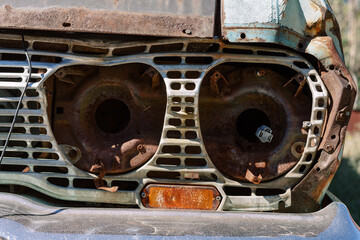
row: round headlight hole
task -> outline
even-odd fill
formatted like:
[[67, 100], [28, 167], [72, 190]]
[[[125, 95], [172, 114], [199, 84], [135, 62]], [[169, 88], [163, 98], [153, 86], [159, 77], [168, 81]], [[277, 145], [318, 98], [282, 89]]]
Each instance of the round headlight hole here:
[[123, 102], [117, 99], [109, 99], [102, 102], [97, 108], [95, 112], [95, 120], [98, 127], [103, 131], [107, 133], [118, 133], [125, 129], [129, 123], [130, 119], [130, 111], [127, 105]]
[[266, 114], [266, 113], [258, 109], [250, 109], [243, 111], [238, 117], [236, 123], [236, 128], [238, 135], [246, 139], [250, 142], [254, 143], [260, 140], [257, 138], [256, 133], [257, 129], [263, 125], [270, 127], [271, 127], [270, 122], [270, 120]]

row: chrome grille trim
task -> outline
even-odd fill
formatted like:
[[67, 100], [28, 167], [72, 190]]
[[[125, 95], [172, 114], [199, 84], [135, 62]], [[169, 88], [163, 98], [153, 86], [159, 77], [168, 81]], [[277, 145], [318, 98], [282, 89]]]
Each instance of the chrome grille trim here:
[[[62, 61], [58, 63], [37, 62], [33, 61], [33, 67], [47, 70], [44, 74], [32, 74], [32, 77], [40, 80], [29, 85], [28, 89], [36, 90], [39, 96], [25, 96], [23, 103], [30, 101], [38, 101], [41, 105], [41, 109], [27, 109], [26, 105], [18, 114], [24, 118], [24, 122], [16, 123], [15, 127], [25, 127], [25, 134], [17, 133], [12, 134], [11, 141], [26, 141], [26, 147], [8, 147], [7, 152], [24, 152], [30, 156], [23, 158], [14, 158], [4, 157], [3, 165], [24, 165], [30, 167], [28, 173], [0, 171], [0, 184], [17, 184], [29, 187], [59, 199], [92, 202], [114, 203], [127, 205], [137, 205], [141, 206], [140, 191], [146, 184], [155, 182], [178, 183], [186, 183], [200, 185], [212, 185], [216, 187], [224, 198], [218, 210], [277, 210], [280, 202], [284, 202], [286, 207], [291, 205], [291, 194], [290, 190], [309, 170], [314, 160], [320, 137], [314, 133], [314, 127], [319, 127], [321, 133], [324, 122], [328, 95], [325, 87], [319, 75], [304, 58], [292, 52], [284, 50], [247, 45], [227, 45], [217, 40], [201, 39], [179, 39], [161, 40], [152, 42], [114, 43], [105, 44], [101, 42], [54, 38], [26, 37], [29, 44], [29, 55], [34, 55], [59, 57]], [[123, 175], [113, 176], [107, 176], [103, 179], [110, 185], [113, 180], [135, 181], [140, 184], [135, 191], [119, 191], [115, 193], [111, 193], [100, 190], [74, 188], [73, 179], [95, 179], [96, 175], [82, 171], [72, 165], [67, 159], [54, 138], [46, 111], [47, 103], [43, 83], [60, 68], [67, 66], [81, 65], [111, 66], [128, 63], [144, 63], [154, 67], [162, 76], [165, 82], [167, 93], [167, 107], [161, 140], [156, 154], [142, 167], [132, 172]], [[312, 126], [309, 132], [304, 154], [298, 163], [290, 172], [275, 180], [257, 185], [249, 183], [240, 183], [225, 177], [216, 169], [209, 158], [202, 140], [198, 109], [199, 95], [202, 79], [213, 67], [228, 62], [240, 62], [278, 64], [291, 68], [307, 77], [307, 81], [313, 96], [311, 120]], [[3, 90], [24, 88], [26, 76], [29, 69], [25, 61], [0, 60], [0, 68], [9, 67], [24, 68], [24, 73], [0, 72], [0, 102], [16, 103], [19, 98], [15, 96], [2, 96]], [[50, 52], [31, 50], [35, 41], [40, 41], [69, 44], [69, 49], [66, 53]], [[195, 42], [219, 44], [219, 51], [211, 53], [198, 53], [186, 52], [188, 45]], [[72, 47], [75, 43], [81, 45], [110, 49], [106, 55], [94, 55], [76, 54], [71, 51]], [[154, 45], [183, 43], [182, 51], [159, 53], [149, 53], [150, 47]], [[250, 188], [252, 192], [252, 196], [226, 196], [223, 186], [238, 186]], [[146, 46], [145, 52], [127, 56], [112, 56], [114, 49], [137, 46]], [[149, 171], [180, 172], [180, 179], [151, 179], [146, 176]], [[257, 196], [254, 191], [258, 188], [274, 188], [286, 190], [284, 194], [269, 197]], [[181, 57], [181, 63], [174, 65], [162, 65], [154, 63], [153, 58], [171, 56]], [[185, 63], [185, 57], [200, 57], [213, 57], [212, 64], [193, 65]], [[34, 172], [35, 166], [46, 166], [65, 167], [68, 173], [60, 173]], [[161, 157], [172, 158], [179, 158], [181, 162], [180, 166], [163, 166], [157, 165], [156, 160]], [[186, 166], [185, 161], [188, 157], [206, 159], [206, 166], [200, 167], [194, 167]], [[46, 181], [50, 177], [65, 178], [69, 180], [69, 187], [64, 187], [57, 186]], [[162, 148], [168, 145], [180, 146], [182, 153], [175, 154], [163, 153]], [[251, 50], [254, 54], [244, 54], [222, 53], [223, 48]], [[34, 154], [39, 152], [57, 154], [59, 159], [47, 159], [35, 158]], [[168, 139], [165, 134], [169, 130], [179, 130], [182, 135], [182, 139]], [[190, 180], [185, 178], [185, 173], [196, 173], [211, 181]], [[31, 147], [32, 143], [38, 141], [50, 142], [52, 147], [48, 149]], [[201, 148], [201, 154], [186, 154], [184, 149], [188, 146], [193, 146]], [[172, 102], [173, 97], [179, 97], [183, 100], [187, 97], [195, 98], [193, 103], [180, 103]], [[199, 78], [191, 79], [185, 77], [185, 71], [196, 71], [201, 72]], [[41, 128], [45, 128], [47, 133], [43, 135], [34, 135], [30, 133], [30, 128]], [[23, 54], [22, 50], [0, 48], [0, 53], [15, 54]], [[258, 51], [266, 51], [285, 54], [287, 56], [275, 56], [257, 55]], [[167, 77], [168, 71], [180, 71], [183, 77], [175, 79]], [[0, 116], [12, 116], [15, 110], [9, 109], [0, 109]], [[186, 139], [184, 135], [186, 131], [196, 131], [197, 139]], [[173, 126], [169, 124], [170, 117], [182, 120], [181, 126]], [[39, 116], [43, 118], [43, 123], [32, 123], [28, 117]], [[293, 64], [294, 60], [305, 63], [310, 69], [300, 68]], [[185, 83], [195, 83], [195, 90], [184, 90]], [[195, 126], [185, 126], [184, 122], [187, 118], [195, 121]], [[181, 90], [173, 90], [170, 85], [175, 82], [181, 84]], [[22, 82], [1, 81], [7, 78], [22, 78]], [[18, 39], [18, 36], [2, 35], [0, 38]], [[321, 107], [315, 105], [319, 99], [323, 99], [325, 104]], [[9, 127], [9, 123], [0, 121], [0, 127]], [[315, 115], [318, 111], [322, 112], [322, 119], [317, 119]], [[181, 107], [181, 112], [174, 112], [171, 107]], [[188, 113], [184, 110], [188, 107], [193, 107], [193, 113]], [[311, 139], [316, 139], [316, 146], [310, 147]], [[0, 142], [6, 138], [7, 133], [1, 133]], [[306, 161], [307, 154], [312, 154], [311, 161]], [[299, 170], [302, 165], [307, 169], [300, 174]], [[316, 76], [317, 82], [313, 82], [310, 76]], [[322, 91], [316, 90], [317, 85]], [[212, 180], [214, 174], [217, 179]]]

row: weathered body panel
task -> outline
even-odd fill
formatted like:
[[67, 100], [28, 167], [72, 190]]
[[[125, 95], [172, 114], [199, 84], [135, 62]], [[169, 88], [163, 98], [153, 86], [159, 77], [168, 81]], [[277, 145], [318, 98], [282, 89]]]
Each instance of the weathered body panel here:
[[180, 212], [168, 211], [146, 211], [134, 209], [80, 208], [68, 208], [52, 207], [34, 202], [18, 196], [9, 194], [1, 194], [0, 199], [0, 211], [2, 212], [0, 222], [0, 237], [14, 239], [120, 239], [203, 239], [299, 239], [340, 239], [351, 240], [359, 238], [360, 232], [354, 224], [345, 205], [340, 202], [334, 202], [321, 210], [313, 213], [297, 214], [226, 212], [218, 212], [206, 213], [197, 211], [184, 211]]
[[343, 59], [339, 26], [327, 1], [323, 0], [283, 0], [279, 1], [271, 0], [223, 0], [222, 17], [222, 35], [231, 42], [246, 42], [275, 43], [290, 47], [299, 51], [304, 51], [312, 39], [318, 36], [330, 36], [341, 58]]
[[126, 34], [159, 36], [178, 37], [213, 37], [214, 33], [214, 20], [216, 0], [189, 0], [177, 1], [155, 0], [109, 0], [99, 1], [95, 0], [89, 1], [59, 1], [55, 0], [45, 1], [32, 0], [22, 1], [9, 1], [5, 0], [0, 2], [0, 28], [7, 29], [40, 30], [97, 33]]

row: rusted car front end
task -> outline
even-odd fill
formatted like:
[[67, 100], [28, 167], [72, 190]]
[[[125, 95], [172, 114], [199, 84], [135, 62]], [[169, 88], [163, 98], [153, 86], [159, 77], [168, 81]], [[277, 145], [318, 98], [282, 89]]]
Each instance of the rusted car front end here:
[[[153, 214], [160, 216], [153, 221], [169, 220], [174, 213], [193, 220], [195, 216], [210, 217], [217, 220], [248, 217], [250, 224], [265, 218], [279, 222], [270, 226], [286, 224], [280, 219], [287, 218], [294, 222], [311, 221], [326, 215], [331, 221], [318, 227], [311, 235], [310, 230], [302, 236], [320, 236], [347, 211], [340, 203], [331, 203], [326, 191], [341, 161], [345, 134], [357, 90], [356, 85], [344, 63], [339, 27], [326, 0], [277, 1], [269, 0], [229, 0], [139, 1], [127, 0], [78, 3], [34, 0], [25, 4], [20, 1], [7, 1], [0, 3], [0, 140], [5, 155], [0, 164], [0, 180], [2, 191], [34, 197], [41, 193], [40, 199], [49, 201], [58, 206], [125, 207], [133, 210], [115, 210], [110, 218], [124, 217], [128, 223], [122, 226], [120, 235], [152, 235], [143, 229], [132, 233], [126, 231], [133, 228], [129, 211], [134, 211], [140, 219]], [[253, 232], [247, 236], [290, 236], [291, 232], [278, 230], [267, 234]], [[231, 224], [212, 236], [241, 236], [240, 232], [224, 235]], [[80, 210], [71, 214], [88, 218], [88, 211]], [[178, 235], [180, 229], [171, 228], [165, 235]], [[356, 226], [348, 226], [354, 236], [360, 236]], [[245, 211], [267, 211], [280, 213], [242, 213]], [[101, 208], [93, 213], [104, 214], [108, 211]], [[12, 195], [3, 193], [4, 203]], [[209, 212], [188, 212], [182, 210], [200, 210]], [[37, 206], [30, 210], [38, 213]], [[48, 224], [45, 229], [54, 229]]]

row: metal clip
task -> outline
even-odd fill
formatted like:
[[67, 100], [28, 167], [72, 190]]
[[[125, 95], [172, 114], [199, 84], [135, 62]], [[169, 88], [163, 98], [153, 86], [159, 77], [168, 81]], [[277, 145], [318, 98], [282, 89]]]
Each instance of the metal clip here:
[[218, 85], [218, 81], [221, 79], [223, 79], [228, 88], [229, 86], [229, 84], [225, 77], [218, 71], [216, 71], [210, 78], [210, 86], [209, 90], [212, 95], [217, 96], [220, 94]]
[[270, 128], [264, 125], [263, 125], [259, 127], [256, 132], [256, 135], [262, 143], [271, 142], [273, 138], [272, 131]]
[[299, 94], [300, 94], [306, 83], [306, 79], [303, 75], [299, 73], [299, 74], [296, 75], [289, 80], [283, 87], [285, 87], [293, 81], [295, 80], [296, 81], [299, 83], [299, 86], [294, 96], [295, 99]]

